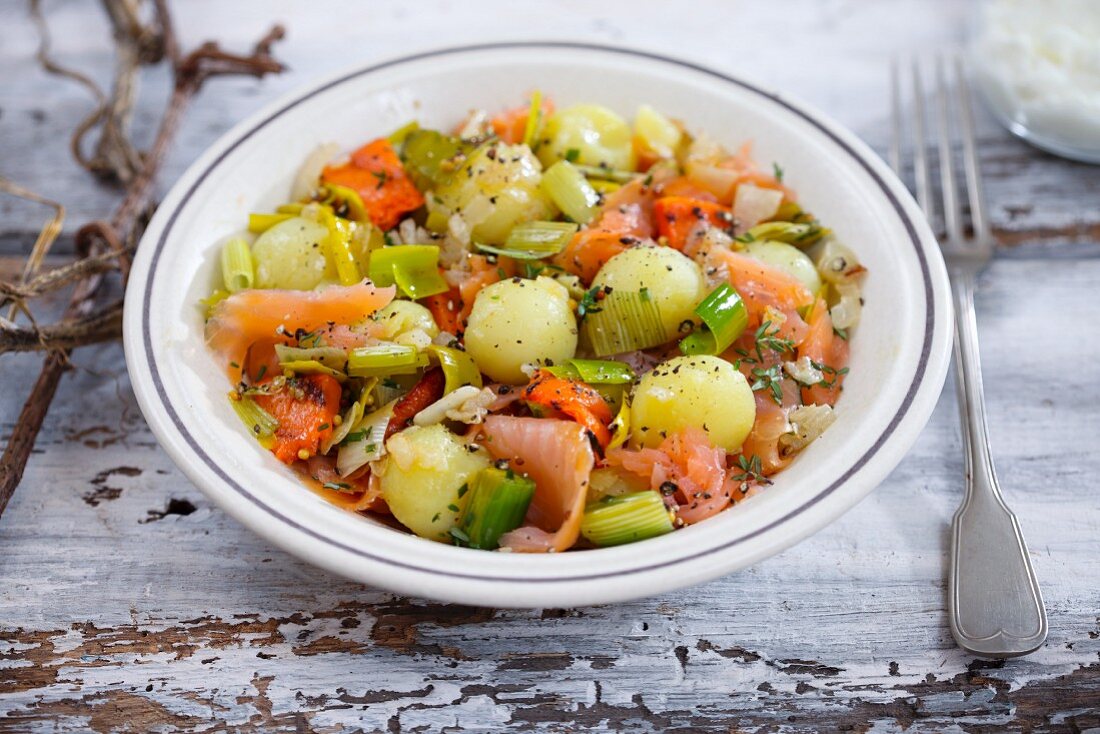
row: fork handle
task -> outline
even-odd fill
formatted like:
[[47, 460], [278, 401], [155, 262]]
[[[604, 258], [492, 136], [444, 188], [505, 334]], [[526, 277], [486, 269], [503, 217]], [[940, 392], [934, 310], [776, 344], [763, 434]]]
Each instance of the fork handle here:
[[996, 478], [988, 440], [974, 303], [975, 272], [970, 268], [951, 273], [956, 320], [955, 341], [956, 381], [967, 475], [966, 495], [952, 521], [951, 571], [948, 586], [950, 630], [961, 647], [975, 654], [992, 657], [1009, 657], [1026, 654], [1041, 646], [1047, 635], [1047, 619], [1041, 595], [1016, 516], [1005, 504]]

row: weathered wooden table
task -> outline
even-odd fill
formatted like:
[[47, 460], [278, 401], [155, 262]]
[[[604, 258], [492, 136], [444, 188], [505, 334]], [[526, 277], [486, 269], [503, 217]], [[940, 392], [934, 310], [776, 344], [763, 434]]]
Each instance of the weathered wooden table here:
[[[910, 455], [876, 492], [835, 524], [780, 556], [713, 584], [627, 604], [574, 610], [498, 611], [428, 603], [353, 584], [304, 564], [267, 545], [210, 505], [158, 448], [129, 391], [120, 345], [78, 351], [18, 493], [0, 523], [0, 731], [416, 731], [977, 730], [1079, 730], [1100, 726], [1100, 450], [1100, 337], [1100, 169], [1060, 161], [1024, 146], [983, 118], [980, 144], [1002, 253], [984, 279], [979, 304], [994, 449], [1008, 495], [1021, 518], [1050, 612], [1050, 640], [1031, 657], [1007, 662], [977, 661], [954, 647], [944, 615], [947, 527], [962, 490], [962, 464], [952, 390], [945, 391], [934, 417]], [[959, 41], [964, 5], [950, 0], [697, 2], [675, 13], [670, 4], [621, 1], [531, 3], [365, 2], [176, 2], [179, 25], [187, 45], [212, 35], [243, 49], [277, 16], [289, 24], [289, 39], [278, 49], [293, 71], [270, 81], [231, 80], [212, 84], [197, 101], [166, 173], [166, 184], [234, 121], [283, 91], [339, 66], [428, 47], [502, 38], [568, 38], [627, 44], [690, 58], [782, 88], [821, 106], [882, 150], [887, 141], [887, 61], [893, 53], [926, 51]], [[0, 5], [0, 171], [65, 201], [70, 228], [107, 211], [114, 197], [71, 163], [63, 141], [89, 103], [82, 90], [42, 74], [32, 61], [35, 39], [20, 2]], [[96, 3], [45, 3], [61, 58], [105, 79], [112, 60]], [[0, 202], [0, 272], [10, 275], [38, 229], [40, 211], [6, 198]], [[35, 357], [0, 358], [0, 434], [8, 434], [40, 362]], [[142, 99], [135, 125], [151, 128], [156, 99]], [[148, 98], [162, 94], [164, 77], [147, 78]]]

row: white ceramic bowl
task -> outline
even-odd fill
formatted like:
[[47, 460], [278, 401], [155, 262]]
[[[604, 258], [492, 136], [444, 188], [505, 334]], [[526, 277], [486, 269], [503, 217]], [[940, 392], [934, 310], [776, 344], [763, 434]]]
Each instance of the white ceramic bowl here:
[[[942, 387], [950, 354], [951, 318], [948, 284], [936, 243], [912, 197], [878, 157], [855, 136], [821, 114], [777, 94], [699, 66], [636, 51], [568, 43], [505, 43], [424, 53], [338, 74], [276, 102], [231, 130], [193, 164], [161, 204], [142, 241], [130, 274], [125, 317], [126, 363], [141, 407], [157, 438], [183, 472], [219, 506], [271, 542], [312, 563], [348, 577], [411, 595], [486, 606], [565, 607], [637, 598], [714, 579], [773, 555], [826, 525], [872, 490], [903, 457], [928, 419]], [[226, 400], [227, 378], [204, 347], [202, 311], [197, 304], [214, 283], [219, 242], [242, 229], [248, 212], [270, 210], [286, 198], [296, 167], [317, 144], [332, 140], [349, 149], [416, 118], [426, 126], [450, 127], [470, 108], [498, 109], [513, 105], [536, 86], [561, 105], [594, 100], [630, 116], [640, 103], [649, 103], [734, 146], [752, 138], [758, 161], [779, 161], [804, 204], [857, 252], [867, 266], [864, 317], [852, 339], [851, 370], [834, 425], [789, 467], [766, 492], [703, 523], [635, 545], [555, 555], [487, 553], [426, 541], [333, 506], [301, 486], [292, 473], [247, 436]]]

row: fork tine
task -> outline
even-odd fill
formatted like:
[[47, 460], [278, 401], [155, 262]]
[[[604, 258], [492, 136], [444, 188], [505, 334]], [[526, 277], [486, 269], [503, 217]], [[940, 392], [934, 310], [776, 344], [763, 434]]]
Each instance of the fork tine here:
[[902, 121], [899, 62], [896, 56], [891, 62], [891, 102], [892, 136], [889, 152], [889, 161], [892, 168], [899, 177], [903, 177], [901, 161]]
[[924, 95], [923, 86], [919, 65], [914, 59], [912, 66], [913, 104], [914, 109], [913, 128], [914, 172], [916, 195], [918, 203], [931, 223], [934, 217], [926, 149]]
[[948, 241], [956, 243], [961, 241], [962, 233], [960, 220], [959, 199], [954, 170], [949, 117], [947, 84], [943, 60], [942, 56], [937, 56], [935, 65], [936, 83], [936, 104], [938, 112], [939, 132], [938, 148], [942, 190], [944, 223]]
[[954, 63], [962, 130], [962, 141], [965, 171], [973, 229], [976, 237], [980, 239], [987, 236], [989, 226], [985, 211], [984, 197], [975, 142], [975, 128], [971, 103], [970, 89], [961, 57], [955, 54]]

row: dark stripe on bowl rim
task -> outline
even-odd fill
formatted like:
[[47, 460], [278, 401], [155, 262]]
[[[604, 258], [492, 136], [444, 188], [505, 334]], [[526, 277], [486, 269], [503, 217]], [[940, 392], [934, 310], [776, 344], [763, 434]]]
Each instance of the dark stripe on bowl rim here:
[[[579, 42], [553, 41], [487, 43], [439, 49], [390, 60], [348, 73], [295, 99], [261, 121], [238, 138], [199, 174], [171, 215], [160, 235], [150, 263], [142, 310], [142, 334], [145, 353], [157, 394], [176, 428], [190, 447], [220, 479], [254, 504], [280, 521], [329, 545], [376, 562], [433, 575], [494, 582], [555, 583], [591, 580], [639, 573], [685, 562], [733, 547], [789, 521], [840, 488], [875, 455], [907, 414], [918, 390], [923, 383], [930, 355], [935, 315], [935, 304], [929, 266], [916, 229], [901, 204], [883, 180], [861, 155], [813, 117], [775, 95], [743, 81], [698, 64], [645, 51]], [[149, 304], [156, 266], [178, 214], [205, 179], [234, 149], [278, 116], [307, 100], [351, 79], [405, 63], [454, 54], [505, 49], [533, 49], [576, 49], [644, 58], [692, 70], [747, 90], [780, 106], [812, 125], [854, 158], [879, 187], [904, 223], [921, 268], [926, 305], [925, 328], [922, 349], [913, 379], [898, 411], [870, 449], [835, 481], [804, 503], [768, 525], [705, 550], [620, 571], [566, 575], [547, 578], [451, 572], [381, 556], [334, 540], [304, 526], [270, 506], [232, 479], [202, 448], [186, 428], [165, 392], [156, 364], [150, 331]]]

